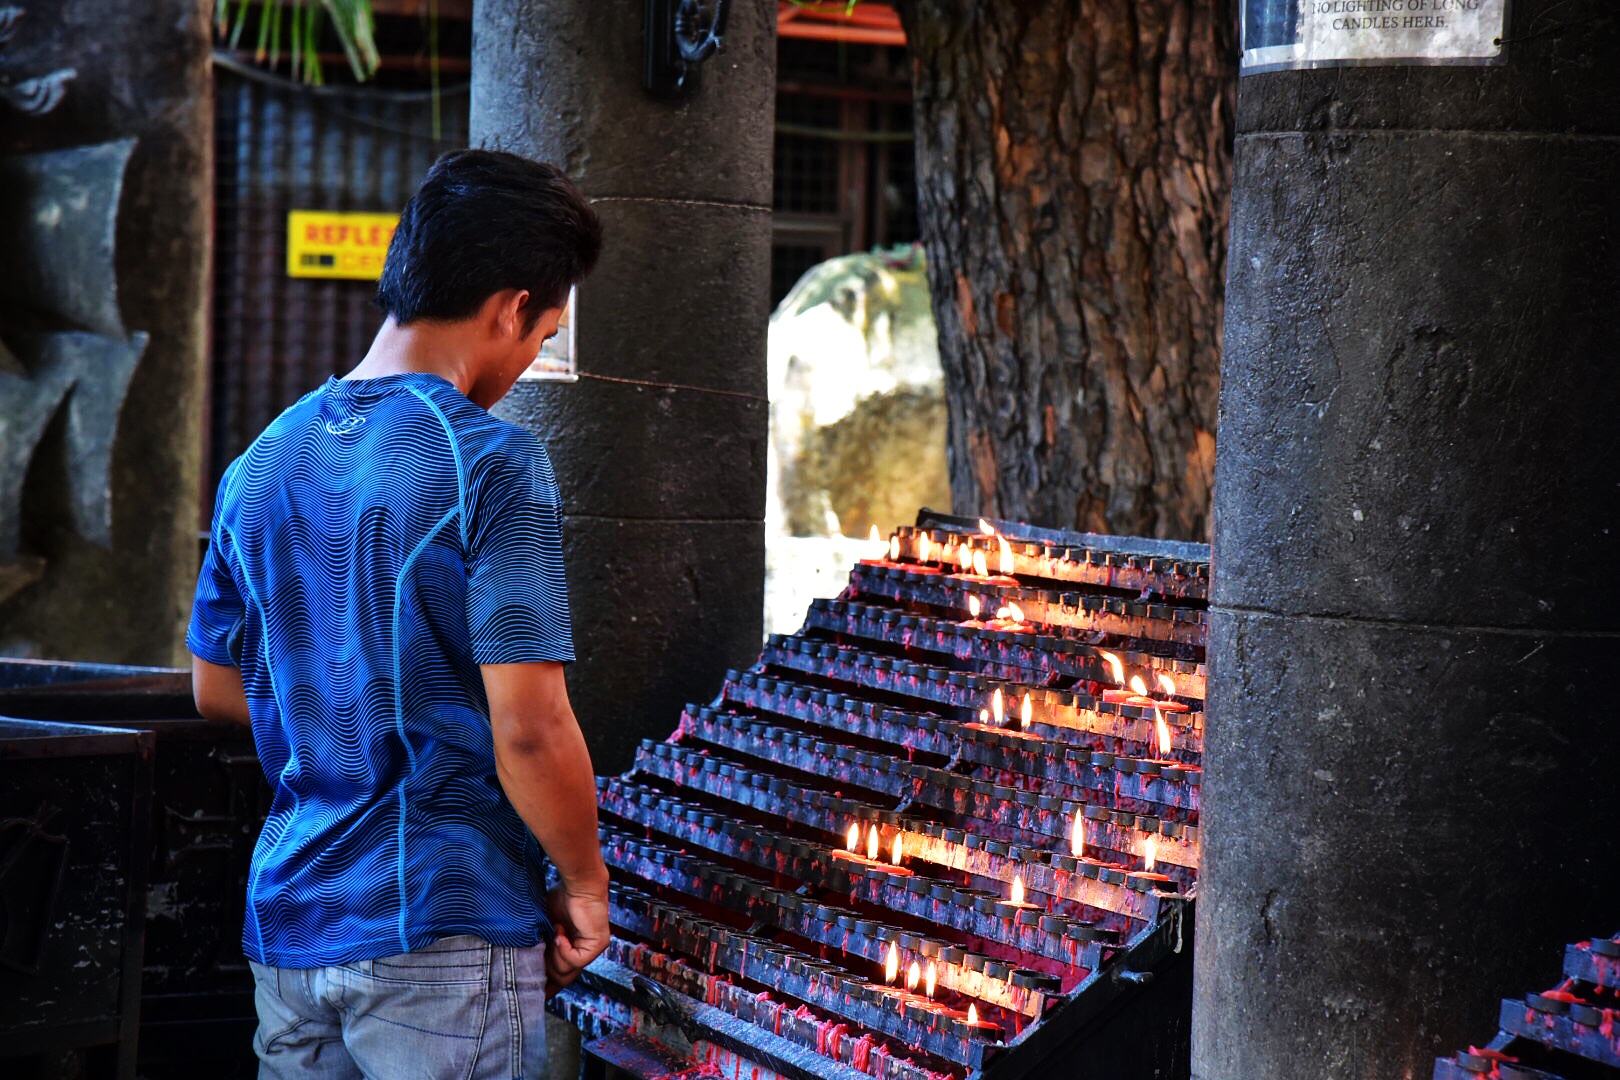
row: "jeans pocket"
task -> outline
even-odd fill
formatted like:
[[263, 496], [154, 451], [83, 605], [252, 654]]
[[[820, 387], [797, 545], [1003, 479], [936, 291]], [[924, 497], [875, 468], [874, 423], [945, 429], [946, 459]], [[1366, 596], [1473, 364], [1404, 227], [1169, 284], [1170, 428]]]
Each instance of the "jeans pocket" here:
[[412, 979], [389, 977], [346, 978], [344, 994], [347, 1016], [344, 1028], [345, 1047], [366, 1077], [430, 1077], [459, 1080], [473, 1075], [491, 1018], [491, 989], [488, 983], [486, 961], [484, 981], [472, 981], [458, 976], [464, 969], [457, 966], [408, 966]]

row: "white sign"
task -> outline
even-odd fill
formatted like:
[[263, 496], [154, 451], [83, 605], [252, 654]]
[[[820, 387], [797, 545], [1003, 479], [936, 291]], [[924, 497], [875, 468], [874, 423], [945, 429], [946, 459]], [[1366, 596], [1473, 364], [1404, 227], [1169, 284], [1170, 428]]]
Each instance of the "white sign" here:
[[1508, 0], [1243, 0], [1243, 75], [1275, 70], [1363, 64], [1485, 64], [1501, 61]]
[[520, 379], [572, 382], [578, 381], [575, 346], [575, 332], [577, 288], [571, 288], [559, 322], [556, 335], [543, 344], [540, 352], [528, 368], [520, 375]]

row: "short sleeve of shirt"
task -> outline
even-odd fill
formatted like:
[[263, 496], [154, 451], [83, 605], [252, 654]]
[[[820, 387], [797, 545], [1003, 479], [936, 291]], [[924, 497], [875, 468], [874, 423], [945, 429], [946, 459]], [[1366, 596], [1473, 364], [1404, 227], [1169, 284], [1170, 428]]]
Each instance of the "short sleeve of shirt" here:
[[233, 555], [230, 535], [222, 525], [222, 509], [230, 474], [228, 470], [217, 497], [209, 543], [201, 566], [186, 642], [190, 652], [207, 662], [222, 666], [240, 666], [242, 631], [245, 615], [245, 605], [231, 567]]
[[469, 510], [468, 546], [467, 623], [475, 663], [573, 662], [572, 626], [563, 568], [560, 496], [549, 460], [541, 444], [531, 439], [512, 439], [483, 466]]

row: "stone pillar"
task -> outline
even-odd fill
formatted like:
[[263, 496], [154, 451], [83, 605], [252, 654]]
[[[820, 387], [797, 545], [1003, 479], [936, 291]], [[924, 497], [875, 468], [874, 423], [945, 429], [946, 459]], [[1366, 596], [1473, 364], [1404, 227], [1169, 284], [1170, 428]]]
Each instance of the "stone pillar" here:
[[1620, 662], [1620, 496], [1615, 439], [1620, 408], [1620, 141], [1620, 47], [1612, 0], [1513, 0], [1505, 65], [1489, 67], [1367, 67], [1248, 75], [1240, 83], [1216, 483], [1208, 741], [1193, 1063], [1196, 1080], [1406, 1079], [1431, 1075], [1434, 1057], [1493, 1035], [1499, 998], [1556, 984], [1563, 942], [1614, 929], [1620, 866], [1610, 834], [1620, 812], [1613, 674]]
[[25, 111], [49, 102], [43, 83], [0, 102], [0, 464], [0, 655], [168, 665], [185, 661], [183, 638], [197, 568], [212, 185], [212, 77], [209, 63], [211, 0], [149, 0], [135, 5], [94, 0], [16, 0], [22, 11], [0, 43], [0, 81], [20, 90], [36, 77], [56, 72], [60, 100], [39, 115]]
[[600, 772], [627, 768], [639, 738], [666, 736], [686, 702], [712, 699], [726, 666], [751, 663], [761, 645], [767, 404], [765, 394], [775, 62], [774, 5], [734, 3], [724, 50], [702, 67], [700, 90], [674, 103], [642, 91], [643, 0], [479, 0], [474, 12], [471, 142], [558, 163], [582, 185], [604, 221], [604, 252], [596, 272], [578, 291], [576, 343], [581, 382], [569, 385], [521, 382], [498, 411], [541, 434], [555, 463], [565, 504], [566, 553], [579, 660], [569, 672], [570, 691]]

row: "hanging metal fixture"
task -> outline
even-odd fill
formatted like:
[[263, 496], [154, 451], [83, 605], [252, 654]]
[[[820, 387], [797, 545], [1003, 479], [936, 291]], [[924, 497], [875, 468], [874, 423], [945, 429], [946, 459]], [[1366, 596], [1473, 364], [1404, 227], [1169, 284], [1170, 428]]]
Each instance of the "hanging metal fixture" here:
[[646, 0], [644, 88], [649, 92], [663, 97], [690, 94], [698, 85], [698, 66], [721, 48], [729, 13], [730, 0]]

